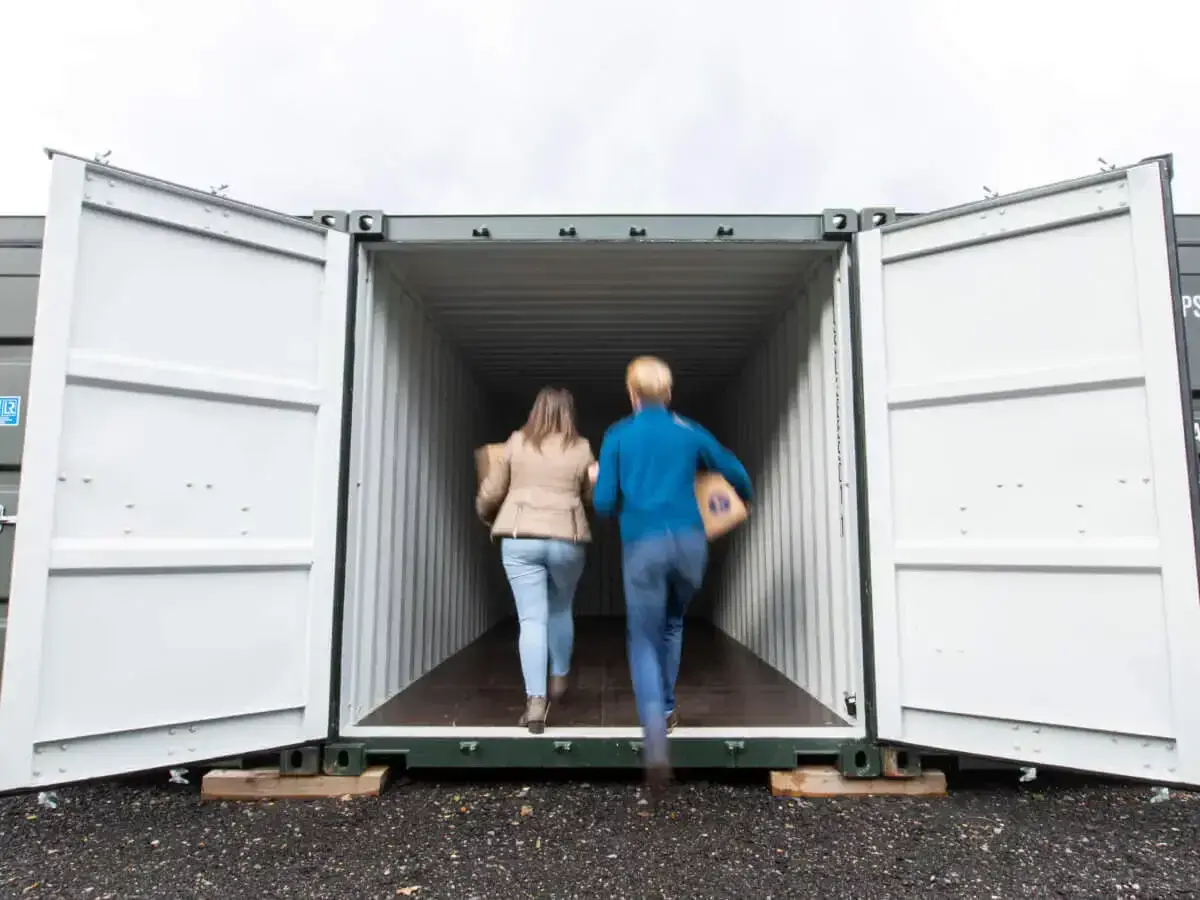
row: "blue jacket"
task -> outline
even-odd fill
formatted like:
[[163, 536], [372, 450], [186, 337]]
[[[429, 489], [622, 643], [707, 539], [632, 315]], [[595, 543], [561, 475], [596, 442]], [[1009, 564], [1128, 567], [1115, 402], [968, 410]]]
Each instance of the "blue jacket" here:
[[611, 426], [605, 435], [600, 449], [598, 478], [594, 489], [593, 504], [600, 516], [611, 516], [618, 512], [622, 541], [628, 543], [644, 537], [671, 531], [703, 530], [703, 523], [696, 500], [694, 484], [697, 471], [708, 470], [721, 474], [746, 503], [753, 500], [752, 484], [744, 467], [734, 454], [725, 448], [703, 427], [660, 406], [645, 408]]

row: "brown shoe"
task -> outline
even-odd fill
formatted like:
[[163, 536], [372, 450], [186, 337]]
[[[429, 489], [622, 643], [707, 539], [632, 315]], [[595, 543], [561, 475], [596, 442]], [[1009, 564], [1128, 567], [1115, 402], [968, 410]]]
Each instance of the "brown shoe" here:
[[565, 694], [568, 688], [568, 677], [564, 675], [562, 676], [551, 676], [549, 680], [549, 693], [550, 699], [557, 702], [561, 700]]
[[677, 711], [672, 710], [666, 717], [666, 728], [668, 733], [672, 733], [679, 724], [679, 719]]
[[543, 734], [545, 727], [549, 707], [549, 703], [545, 697], [528, 697], [525, 710], [519, 721], [519, 725], [527, 728], [531, 734]]

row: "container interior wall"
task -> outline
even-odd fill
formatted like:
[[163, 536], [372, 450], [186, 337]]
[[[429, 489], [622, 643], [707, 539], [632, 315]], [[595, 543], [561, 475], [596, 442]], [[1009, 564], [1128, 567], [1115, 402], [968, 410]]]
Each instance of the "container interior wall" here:
[[[496, 546], [474, 514], [473, 448], [505, 438], [523, 423], [533, 396], [533, 382], [507, 383], [485, 369], [438, 312], [448, 306], [427, 281], [406, 278], [406, 268], [383, 252], [368, 255], [359, 292], [343, 651], [342, 722], [356, 722], [513, 613]], [[838, 427], [850, 418], [849, 403], [838, 417], [838, 379], [848, 377], [835, 360], [838, 330], [835, 289], [837, 252], [827, 250], [797, 264], [804, 275], [779, 288], [770, 308], [746, 304], [760, 318], [728, 378], [708, 382], [703, 394], [680, 395], [680, 411], [707, 426], [745, 461], [758, 493], [749, 523], [714, 545], [709, 577], [693, 609], [848, 721], [844, 696], [858, 692], [860, 658], [857, 577], [849, 548], [856, 545], [851, 522], [842, 531], [840, 487], [853, 476], [838, 469]], [[575, 600], [575, 616], [621, 616], [624, 610], [619, 534], [615, 523], [592, 517], [593, 540]], [[582, 432], [597, 454], [606, 427], [629, 411], [621, 380], [622, 363], [602, 382], [546, 378], [574, 389]], [[594, 327], [604, 303], [589, 304], [585, 327]], [[619, 308], [604, 327], [620, 329]]]
[[417, 297], [386, 268], [372, 266], [373, 256], [363, 254], [357, 303], [350, 475], [347, 532], [347, 568], [343, 619], [341, 721], [354, 722], [481, 635], [508, 614], [503, 585], [493, 545], [474, 513], [475, 480], [472, 449], [494, 438], [500, 414], [469, 368], [430, 323]]
[[852, 421], [849, 376], [848, 304], [842, 308], [843, 260], [828, 260], [798, 290], [795, 299], [718, 404], [714, 425], [717, 436], [741, 457], [753, 479], [757, 495], [749, 521], [717, 546], [705, 606], [713, 623], [838, 714], [853, 720], [845, 700], [858, 695], [861, 669], [861, 609], [858, 579], [850, 429]]

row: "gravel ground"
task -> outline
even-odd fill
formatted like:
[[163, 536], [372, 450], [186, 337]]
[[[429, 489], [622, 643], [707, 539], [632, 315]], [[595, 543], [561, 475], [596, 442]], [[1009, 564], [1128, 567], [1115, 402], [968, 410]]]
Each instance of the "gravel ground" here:
[[0, 799], [0, 897], [155, 898], [490, 898], [858, 898], [1171, 897], [1200, 895], [1200, 797], [1177, 793], [1152, 804], [1153, 788], [1045, 780], [1019, 785], [1014, 775], [954, 783], [949, 799], [784, 800], [770, 797], [762, 777], [683, 782], [657, 809], [642, 802], [640, 787], [628, 780], [546, 781], [544, 774], [524, 780], [401, 780], [377, 800], [200, 804], [197, 785], [168, 784], [166, 777], [58, 790], [52, 810], [30, 795]]

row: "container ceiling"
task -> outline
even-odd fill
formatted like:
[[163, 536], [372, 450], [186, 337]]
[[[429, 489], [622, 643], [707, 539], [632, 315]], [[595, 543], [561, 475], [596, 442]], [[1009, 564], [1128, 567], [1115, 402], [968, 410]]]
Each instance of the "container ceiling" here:
[[389, 267], [395, 278], [414, 292], [441, 334], [458, 346], [485, 384], [501, 390], [526, 392], [552, 382], [582, 393], [599, 389], [619, 396], [626, 366], [636, 354], [655, 354], [673, 365], [680, 397], [706, 393], [733, 376], [803, 283], [809, 270], [829, 254], [828, 247], [791, 244], [715, 243], [547, 244], [402, 245], [379, 250], [379, 263]]

